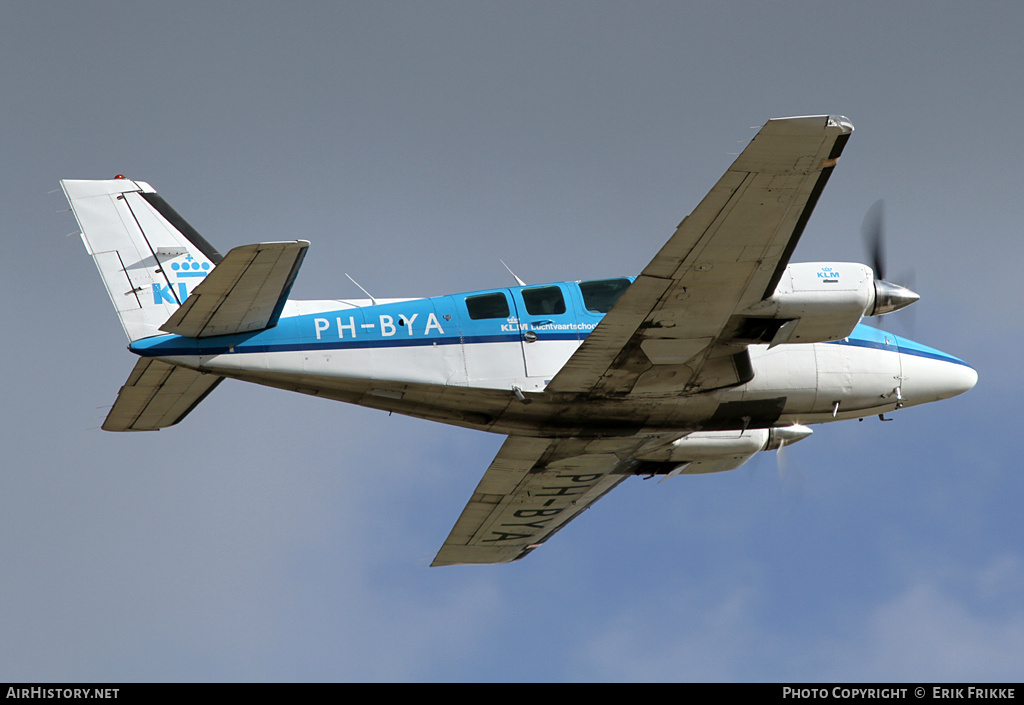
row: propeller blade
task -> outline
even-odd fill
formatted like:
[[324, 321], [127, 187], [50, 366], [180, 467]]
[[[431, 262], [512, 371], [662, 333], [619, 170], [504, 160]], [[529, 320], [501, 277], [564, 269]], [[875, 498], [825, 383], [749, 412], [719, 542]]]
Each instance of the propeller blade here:
[[885, 242], [884, 200], [879, 199], [867, 210], [862, 226], [862, 235], [870, 257], [875, 279], [875, 303], [873, 309], [868, 315], [873, 316], [880, 316], [906, 307], [918, 300], [920, 296], [907, 287], [895, 284], [886, 280], [887, 258]]
[[776, 459], [780, 491], [789, 511], [793, 511], [801, 504], [803, 489], [803, 479], [799, 470], [789, 457], [790, 453], [786, 450], [789, 444], [782, 442], [776, 453]]
[[885, 280], [885, 256], [884, 233], [884, 200], [878, 200], [869, 208], [862, 225], [862, 234], [869, 254], [876, 279]]

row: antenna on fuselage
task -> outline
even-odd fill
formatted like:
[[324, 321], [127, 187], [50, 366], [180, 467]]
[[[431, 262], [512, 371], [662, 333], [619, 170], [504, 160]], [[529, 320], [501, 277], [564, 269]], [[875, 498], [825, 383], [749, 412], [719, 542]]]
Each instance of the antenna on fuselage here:
[[347, 273], [344, 275], [363, 292], [372, 301], [374, 305], [378, 304], [377, 300], [364, 288], [355, 280]]
[[518, 277], [508, 266], [504, 261], [499, 259], [501, 263], [506, 269], [515, 279], [519, 286], [526, 286], [525, 282]]

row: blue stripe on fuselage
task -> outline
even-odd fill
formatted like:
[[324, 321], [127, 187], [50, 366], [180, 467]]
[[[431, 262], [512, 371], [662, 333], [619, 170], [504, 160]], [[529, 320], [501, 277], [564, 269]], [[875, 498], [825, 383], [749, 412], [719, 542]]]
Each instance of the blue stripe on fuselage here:
[[943, 361], [970, 367], [966, 362], [948, 354], [913, 341], [864, 324], [859, 324], [848, 338], [830, 343], [838, 345], [845, 345], [883, 350]]
[[[604, 316], [593, 312], [577, 313], [577, 302], [568, 302], [567, 313], [556, 316], [544, 315], [474, 320], [465, 315], [464, 297], [497, 292], [519, 291], [523, 287], [516, 287], [353, 308], [282, 318], [274, 328], [257, 332], [198, 339], [167, 335], [143, 339], [131, 344], [130, 349], [140, 355], [150, 357], [211, 355], [352, 349], [519, 342], [523, 331], [535, 330], [543, 341], [583, 340]], [[830, 343], [897, 352], [971, 367], [967, 363], [943, 352], [864, 324], [859, 324], [848, 338]], [[579, 293], [575, 283], [560, 283], [564, 290]], [[533, 327], [535, 319], [552, 320], [552, 325]]]

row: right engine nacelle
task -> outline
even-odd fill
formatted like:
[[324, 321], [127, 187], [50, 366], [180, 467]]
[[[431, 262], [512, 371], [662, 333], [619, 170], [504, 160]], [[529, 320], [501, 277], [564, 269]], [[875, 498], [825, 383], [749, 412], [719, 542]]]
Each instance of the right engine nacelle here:
[[871, 267], [856, 263], [796, 263], [787, 267], [773, 295], [748, 309], [746, 313], [754, 316], [786, 321], [774, 335], [771, 344], [824, 342], [842, 339], [850, 335], [863, 316], [873, 311], [875, 299], [875, 280]]

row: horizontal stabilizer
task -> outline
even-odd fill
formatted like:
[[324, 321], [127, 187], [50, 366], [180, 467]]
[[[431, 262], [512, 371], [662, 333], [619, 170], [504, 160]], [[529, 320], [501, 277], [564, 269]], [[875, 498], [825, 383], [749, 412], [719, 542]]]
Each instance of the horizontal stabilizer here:
[[224, 378], [213, 374], [207, 374], [144, 357], [139, 360], [119, 394], [102, 427], [106, 431], [151, 431], [173, 425], [182, 420]]
[[161, 327], [161, 331], [192, 338], [203, 338], [264, 330], [276, 325], [309, 244], [308, 240], [286, 242], [253, 244], [232, 249], [209, 275], [195, 288], [187, 299]]

